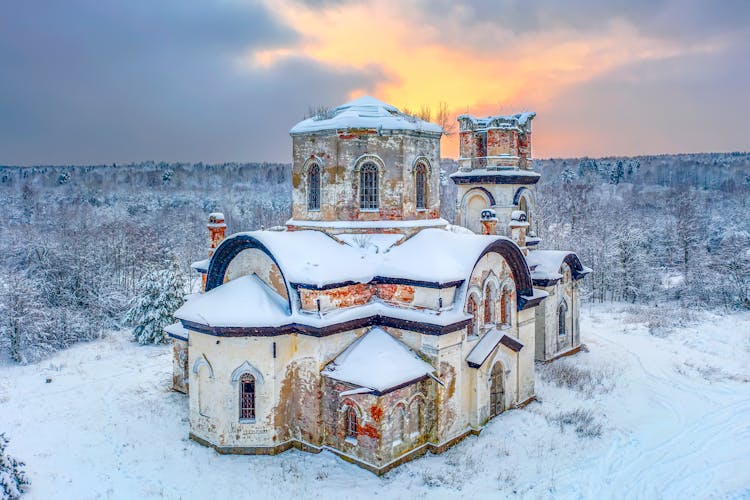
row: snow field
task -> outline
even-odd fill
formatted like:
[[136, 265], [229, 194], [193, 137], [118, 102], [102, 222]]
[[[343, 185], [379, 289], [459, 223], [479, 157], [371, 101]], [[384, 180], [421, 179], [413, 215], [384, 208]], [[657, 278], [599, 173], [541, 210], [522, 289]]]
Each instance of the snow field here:
[[[326, 452], [314, 455], [293, 450], [276, 457], [224, 456], [188, 440], [187, 398], [171, 391], [171, 354], [168, 347], [137, 346], [126, 332], [112, 333], [99, 340], [75, 346], [35, 365], [22, 366], [0, 361], [0, 430], [10, 438], [9, 453], [24, 462], [32, 483], [27, 498], [331, 498], [501, 498], [515, 494], [524, 498], [750, 498], [750, 313], [719, 314], [695, 313], [683, 325], [670, 331], [663, 327], [675, 311], [658, 311], [615, 305], [585, 306], [582, 311], [582, 337], [589, 350], [544, 366], [537, 365], [537, 401], [522, 410], [509, 411], [491, 422], [479, 436], [471, 437], [441, 455], [428, 455], [379, 478]], [[652, 318], [661, 315], [660, 330], [654, 330]]]

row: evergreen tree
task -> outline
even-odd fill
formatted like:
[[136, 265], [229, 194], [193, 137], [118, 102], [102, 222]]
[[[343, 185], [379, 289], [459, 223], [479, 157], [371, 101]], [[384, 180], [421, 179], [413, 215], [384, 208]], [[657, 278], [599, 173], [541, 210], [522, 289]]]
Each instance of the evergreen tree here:
[[8, 441], [4, 434], [0, 434], [0, 500], [13, 500], [19, 498], [24, 491], [24, 486], [31, 484], [26, 477], [23, 468], [25, 464], [15, 459], [7, 454], [6, 449]]
[[148, 271], [137, 284], [137, 295], [131, 308], [126, 314], [126, 321], [134, 325], [133, 334], [135, 340], [140, 344], [155, 344], [167, 342], [167, 338], [164, 333], [164, 328], [175, 321], [173, 314], [182, 304], [185, 290], [184, 277], [175, 263], [168, 269]]

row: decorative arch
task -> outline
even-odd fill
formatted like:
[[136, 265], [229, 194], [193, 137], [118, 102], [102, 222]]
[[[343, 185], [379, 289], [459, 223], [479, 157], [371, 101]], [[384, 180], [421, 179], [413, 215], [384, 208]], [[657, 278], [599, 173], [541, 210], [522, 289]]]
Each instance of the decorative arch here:
[[343, 415], [349, 408], [353, 408], [356, 413], [358, 418], [362, 420], [364, 413], [362, 409], [357, 402], [347, 397], [341, 404], [338, 410], [339, 415]]
[[582, 278], [590, 272], [590, 270], [585, 269], [577, 255], [574, 253], [568, 253], [563, 260], [563, 263], [568, 265], [570, 269], [572, 276], [573, 280], [578, 280]]
[[533, 191], [525, 187], [521, 187], [516, 190], [513, 199], [513, 204], [518, 205], [522, 197], [526, 197], [526, 199], [530, 202], [532, 207], [534, 206], [535, 202], [535, 197]]
[[500, 300], [500, 323], [504, 325], [512, 325], [512, 294], [515, 288], [512, 280], [507, 278], [502, 281], [499, 288]]
[[416, 157], [411, 166], [410, 173], [414, 173], [416, 171], [416, 167], [420, 164], [423, 164], [427, 170], [429, 175], [432, 171], [430, 159], [425, 156], [421, 155]]
[[308, 211], [319, 211], [321, 206], [322, 182], [321, 166], [316, 162], [312, 162], [306, 171], [307, 175], [307, 207]]
[[483, 283], [483, 301], [484, 323], [488, 324], [497, 323], [497, 318], [496, 304], [500, 285], [497, 276], [492, 272], [490, 272]]
[[533, 295], [533, 287], [529, 269], [523, 254], [518, 246], [513, 242], [505, 238], [499, 238], [488, 245], [480, 254], [474, 264], [474, 268], [482, 258], [488, 253], [492, 252], [497, 253], [503, 257], [510, 268], [511, 274], [515, 287], [517, 302], [517, 309], [521, 311], [526, 301], [522, 296], [529, 296]]
[[418, 162], [414, 168], [415, 203], [416, 209], [419, 210], [423, 210], [427, 208], [427, 200], [429, 192], [429, 171], [427, 165], [423, 162]]
[[238, 234], [225, 239], [215, 251], [211, 259], [207, 275], [205, 290], [207, 292], [223, 284], [229, 264], [242, 251], [248, 249], [258, 249], [267, 255], [278, 268], [287, 291], [287, 300], [290, 312], [292, 310], [291, 291], [282, 269], [275, 257], [267, 247], [260, 241], [249, 234]]
[[192, 370], [194, 374], [198, 375], [201, 367], [205, 365], [209, 371], [209, 378], [214, 379], [214, 372], [211, 364], [206, 358], [205, 354], [201, 354], [201, 356], [194, 362]]
[[481, 290], [475, 285], [468, 290], [465, 309], [467, 313], [472, 315], [471, 332], [472, 335], [478, 335], [479, 317], [479, 308], [482, 301], [482, 297]]
[[362, 166], [367, 163], [374, 163], [378, 169], [378, 171], [381, 175], [385, 169], [385, 162], [377, 154], [367, 153], [360, 156], [354, 160], [353, 172], [359, 173]]
[[248, 373], [252, 375], [259, 384], [264, 383], [264, 379], [262, 373], [255, 367], [246, 360], [232, 372], [230, 380], [235, 385], [240, 379], [242, 375]]
[[488, 207], [492, 207], [496, 205], [494, 197], [490, 191], [482, 187], [473, 187], [464, 194], [461, 201], [461, 206], [465, 207], [467, 200], [471, 197], [477, 194], [481, 195], [485, 198], [488, 203]]
[[567, 302], [563, 299], [559, 304], [557, 309], [558, 329], [558, 338], [566, 338], [568, 335], [567, 315], [568, 311], [568, 307]]
[[505, 410], [505, 369], [501, 361], [495, 361], [490, 371], [490, 418], [496, 416]]

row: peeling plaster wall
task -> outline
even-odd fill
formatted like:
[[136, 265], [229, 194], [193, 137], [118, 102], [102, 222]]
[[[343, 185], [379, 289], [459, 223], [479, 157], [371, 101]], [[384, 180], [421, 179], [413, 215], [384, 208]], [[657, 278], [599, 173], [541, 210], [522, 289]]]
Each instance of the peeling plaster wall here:
[[[440, 142], [439, 138], [405, 132], [368, 130], [350, 131], [346, 133], [310, 134], [293, 136], [293, 177], [292, 217], [297, 220], [332, 221], [411, 220], [439, 218], [439, 174]], [[380, 167], [379, 182], [379, 209], [374, 211], [360, 211], [359, 206], [359, 173], [356, 162], [364, 155], [374, 155]], [[418, 158], [424, 158], [430, 166], [426, 204], [426, 209], [417, 211], [413, 169]], [[308, 211], [308, 169], [312, 161], [319, 163], [322, 170], [320, 211]]]
[[[534, 192], [536, 186], [532, 184], [499, 184], [477, 183], [475, 184], [457, 184], [456, 223], [473, 231], [481, 234], [481, 225], [479, 221], [482, 210], [491, 208], [495, 210], [498, 220], [497, 229], [499, 235], [509, 236], [508, 224], [511, 220], [511, 215], [514, 210], [519, 210], [519, 206], [513, 202], [515, 194], [522, 187]], [[484, 189], [491, 194], [496, 204], [491, 206], [486, 195], [476, 188]]]
[[365, 304], [376, 297], [387, 303], [411, 308], [439, 310], [441, 298], [443, 308], [451, 307], [455, 299], [456, 287], [448, 287], [439, 289], [400, 284], [357, 284], [323, 290], [299, 288], [298, 292], [302, 311], [318, 312], [318, 298], [320, 302], [320, 312], [325, 313], [339, 309]]
[[[558, 354], [580, 346], [579, 316], [580, 300], [580, 294], [577, 283], [572, 279], [570, 269], [567, 264], [562, 264], [563, 279], [555, 285], [540, 288], [550, 295], [536, 309], [536, 341], [537, 345], [535, 358], [540, 361], [545, 361], [554, 357]], [[565, 339], [561, 341], [558, 334], [558, 307], [564, 299], [568, 307], [565, 321], [567, 332]]]
[[288, 300], [288, 294], [283, 277], [278, 267], [268, 255], [259, 249], [253, 248], [243, 250], [234, 257], [227, 268], [225, 276], [225, 282], [244, 276], [255, 274], [270, 287], [285, 299]]

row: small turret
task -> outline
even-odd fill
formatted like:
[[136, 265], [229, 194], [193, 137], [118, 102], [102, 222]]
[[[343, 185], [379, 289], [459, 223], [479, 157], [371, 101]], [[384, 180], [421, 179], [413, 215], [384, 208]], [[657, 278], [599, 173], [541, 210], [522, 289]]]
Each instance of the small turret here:
[[511, 239], [520, 247], [525, 256], [528, 254], [526, 243], [526, 234], [528, 230], [529, 224], [527, 221], [526, 213], [520, 210], [514, 210], [511, 214], [511, 220], [508, 225]]
[[487, 235], [496, 235], [496, 228], [498, 221], [495, 211], [490, 209], [487, 209], [482, 211], [480, 220], [482, 225], [482, 234]]

